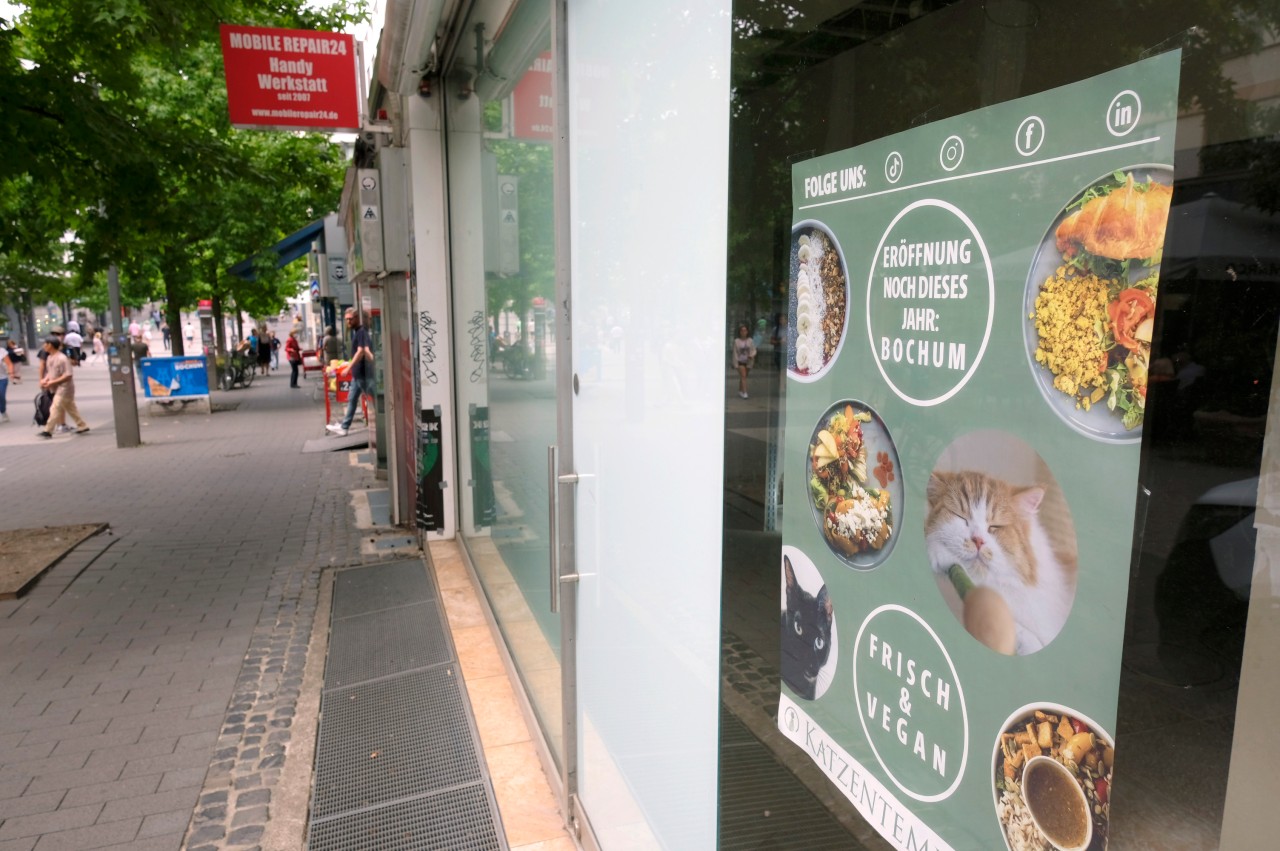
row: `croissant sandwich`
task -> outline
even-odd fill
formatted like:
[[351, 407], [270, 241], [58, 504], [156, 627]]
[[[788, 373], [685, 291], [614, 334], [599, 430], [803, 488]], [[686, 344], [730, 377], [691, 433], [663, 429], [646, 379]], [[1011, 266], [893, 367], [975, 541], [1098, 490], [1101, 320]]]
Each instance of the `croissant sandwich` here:
[[1135, 187], [1133, 175], [1129, 174], [1124, 185], [1107, 195], [1090, 199], [1080, 209], [1063, 220], [1056, 232], [1057, 248], [1067, 256], [1074, 255], [1080, 247], [1097, 256], [1119, 260], [1145, 258], [1155, 255], [1163, 246], [1166, 224], [1171, 202], [1172, 188], [1154, 181], [1144, 185], [1142, 190]]

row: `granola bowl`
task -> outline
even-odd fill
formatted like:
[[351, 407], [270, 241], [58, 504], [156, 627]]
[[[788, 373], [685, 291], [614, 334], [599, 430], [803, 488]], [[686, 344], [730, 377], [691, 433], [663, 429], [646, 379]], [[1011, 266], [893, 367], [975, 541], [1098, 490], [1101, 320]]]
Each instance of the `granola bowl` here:
[[832, 231], [824, 224], [815, 220], [805, 220], [793, 226], [791, 245], [787, 337], [787, 368], [789, 377], [802, 382], [813, 382], [824, 376], [837, 359], [846, 334], [849, 297], [849, 280], [844, 255]]

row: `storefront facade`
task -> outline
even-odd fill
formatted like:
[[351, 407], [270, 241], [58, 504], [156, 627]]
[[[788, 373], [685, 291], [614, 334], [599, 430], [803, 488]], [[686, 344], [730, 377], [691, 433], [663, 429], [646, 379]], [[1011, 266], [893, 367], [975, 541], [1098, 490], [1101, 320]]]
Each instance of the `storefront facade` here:
[[[419, 2], [390, 5], [371, 105], [386, 112], [384, 147], [406, 162], [412, 269], [379, 285], [396, 512], [429, 539], [460, 538], [545, 745], [544, 763], [584, 847], [1049, 848], [1046, 831], [1083, 832], [1062, 847], [1267, 848], [1278, 738], [1267, 721], [1274, 674], [1272, 385], [1280, 316], [1280, 13], [1264, 2], [1226, 10], [1195, 0], [1152, 7], [1024, 2], [792, 3]], [[1065, 768], [1075, 823], [1051, 824], [1033, 778]], [[732, 337], [755, 356], [738, 371]]]

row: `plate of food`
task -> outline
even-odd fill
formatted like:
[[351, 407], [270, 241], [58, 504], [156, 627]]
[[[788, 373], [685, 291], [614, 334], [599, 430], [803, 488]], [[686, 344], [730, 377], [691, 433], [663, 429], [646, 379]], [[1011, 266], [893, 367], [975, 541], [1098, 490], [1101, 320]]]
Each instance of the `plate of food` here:
[[1026, 282], [1024, 306], [1024, 337], [1030, 366], [1040, 391], [1052, 409], [1074, 430], [1100, 441], [1126, 444], [1140, 440], [1146, 400], [1158, 279], [1172, 192], [1172, 170], [1163, 166], [1144, 165], [1121, 169], [1091, 182], [1056, 217], [1039, 246]]
[[790, 283], [788, 315], [788, 376], [804, 382], [814, 381], [825, 374], [837, 357], [846, 333], [849, 292], [847, 268], [840, 246], [828, 226], [815, 220], [805, 220], [793, 226], [790, 259]]
[[1106, 851], [1109, 831], [1109, 805], [1113, 778], [1114, 739], [1090, 718], [1053, 702], [1023, 706], [1007, 719], [995, 743], [992, 766], [994, 806], [1008, 851]]
[[904, 498], [897, 449], [881, 417], [865, 403], [855, 400], [843, 400], [832, 405], [818, 421], [808, 446], [809, 498], [816, 524], [831, 551], [846, 564], [857, 569], [873, 569], [889, 556], [901, 527]]

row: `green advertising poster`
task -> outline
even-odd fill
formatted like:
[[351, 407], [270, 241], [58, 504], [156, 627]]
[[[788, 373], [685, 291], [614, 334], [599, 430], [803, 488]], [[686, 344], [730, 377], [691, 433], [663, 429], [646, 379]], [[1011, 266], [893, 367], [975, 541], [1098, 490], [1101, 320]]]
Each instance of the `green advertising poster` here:
[[861, 814], [895, 847], [905, 849], [1105, 849], [1116, 752], [1114, 733], [1146, 391], [1167, 366], [1150, 358], [1154, 304], [1172, 188], [1179, 52], [1171, 52], [1073, 85], [982, 109], [794, 166], [785, 462], [788, 482], [781, 571], [781, 731], [816, 763]]

